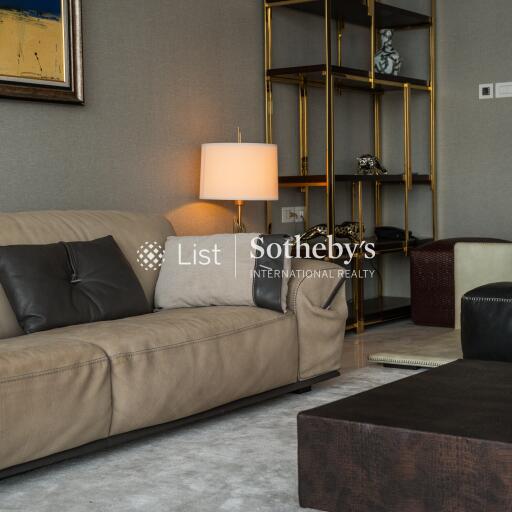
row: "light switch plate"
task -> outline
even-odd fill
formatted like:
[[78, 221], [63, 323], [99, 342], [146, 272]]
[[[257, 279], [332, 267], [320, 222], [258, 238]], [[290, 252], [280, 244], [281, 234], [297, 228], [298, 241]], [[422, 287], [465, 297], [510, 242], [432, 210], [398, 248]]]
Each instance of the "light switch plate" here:
[[302, 206], [298, 207], [295, 207], [295, 212], [297, 220], [297, 222], [304, 222], [305, 208]]
[[493, 99], [494, 97], [494, 85], [493, 83], [489, 83], [487, 84], [479, 84], [479, 99]]
[[283, 207], [281, 211], [282, 211], [282, 223], [292, 223], [303, 222], [304, 218], [304, 207], [300, 206], [301, 207]]
[[282, 223], [292, 223], [296, 221], [295, 218], [295, 208], [293, 207], [283, 207], [281, 211], [282, 211]]
[[507, 98], [512, 97], [512, 82], [507, 82], [503, 83], [496, 83], [495, 86], [495, 94], [496, 98]]

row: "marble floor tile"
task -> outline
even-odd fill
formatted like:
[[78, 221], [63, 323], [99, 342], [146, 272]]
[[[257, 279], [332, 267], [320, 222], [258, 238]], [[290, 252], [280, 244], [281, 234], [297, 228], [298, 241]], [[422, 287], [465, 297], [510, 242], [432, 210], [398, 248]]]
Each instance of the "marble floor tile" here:
[[460, 332], [454, 329], [416, 325], [410, 320], [392, 322], [368, 328], [364, 333], [358, 335], [352, 332], [347, 333], [344, 345], [342, 365], [344, 369], [361, 368], [368, 365], [367, 358], [370, 353], [381, 352], [390, 352], [402, 355], [415, 356], [432, 356], [453, 359], [462, 357], [460, 341]]

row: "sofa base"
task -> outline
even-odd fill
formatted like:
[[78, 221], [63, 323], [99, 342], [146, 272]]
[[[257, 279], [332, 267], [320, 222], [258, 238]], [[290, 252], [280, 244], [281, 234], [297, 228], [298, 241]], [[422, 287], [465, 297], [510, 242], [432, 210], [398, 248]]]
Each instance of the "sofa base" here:
[[94, 442], [32, 461], [14, 466], [0, 471], [0, 480], [14, 476], [73, 458], [89, 454], [113, 447], [148, 436], [165, 432], [196, 422], [224, 414], [248, 406], [289, 393], [306, 392], [310, 390], [312, 385], [340, 376], [339, 371], [334, 371], [306, 380], [295, 383], [235, 401], [198, 414], [170, 422], [98, 440]]

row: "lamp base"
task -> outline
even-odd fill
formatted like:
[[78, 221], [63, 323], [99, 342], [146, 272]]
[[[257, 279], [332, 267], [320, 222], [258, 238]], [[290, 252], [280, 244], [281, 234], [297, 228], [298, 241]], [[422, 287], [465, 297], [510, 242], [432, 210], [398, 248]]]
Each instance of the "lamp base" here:
[[244, 201], [238, 200], [234, 202], [237, 207], [237, 217], [235, 217], [233, 224], [233, 232], [236, 233], [246, 233], [247, 231], [246, 227], [242, 220], [242, 215], [244, 203]]

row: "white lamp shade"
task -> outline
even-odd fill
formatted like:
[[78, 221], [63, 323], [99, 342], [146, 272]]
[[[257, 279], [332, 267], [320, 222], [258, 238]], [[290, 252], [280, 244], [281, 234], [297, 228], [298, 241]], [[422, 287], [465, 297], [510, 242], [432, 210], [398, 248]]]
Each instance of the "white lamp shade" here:
[[278, 200], [278, 154], [277, 145], [249, 143], [216, 143], [202, 145], [200, 199], [225, 200]]

